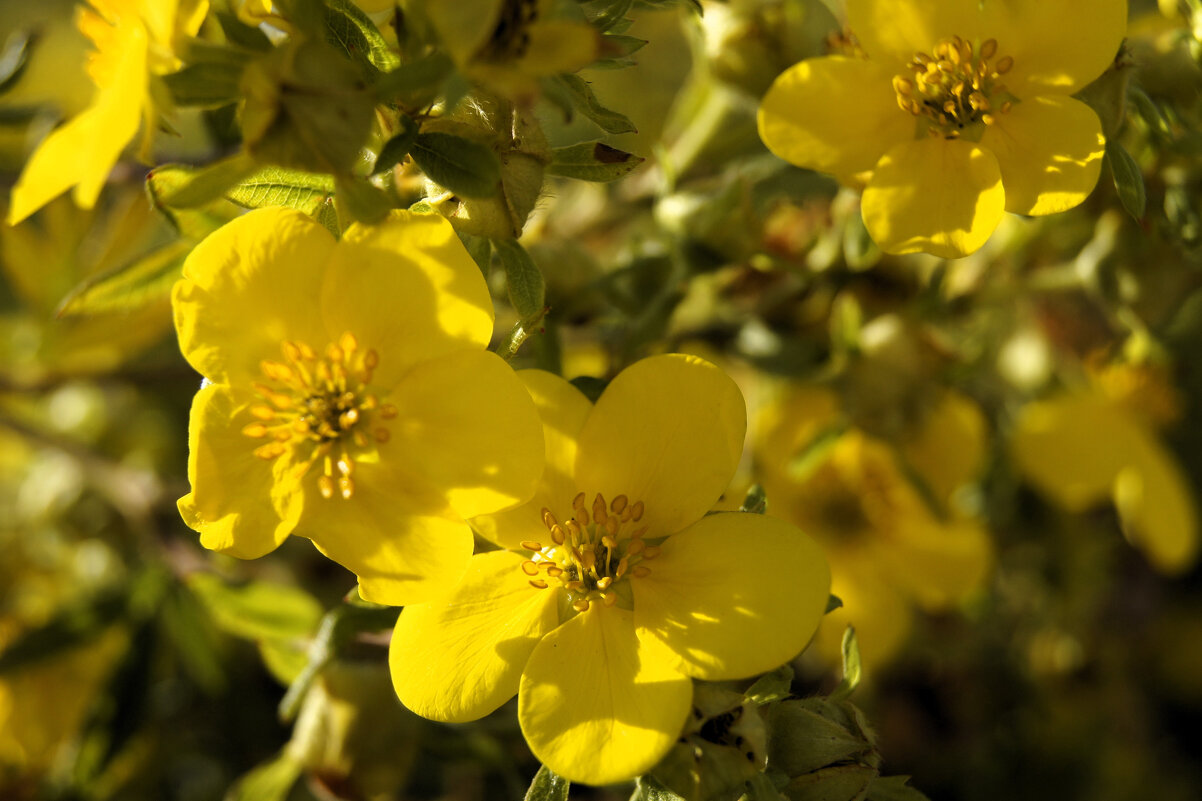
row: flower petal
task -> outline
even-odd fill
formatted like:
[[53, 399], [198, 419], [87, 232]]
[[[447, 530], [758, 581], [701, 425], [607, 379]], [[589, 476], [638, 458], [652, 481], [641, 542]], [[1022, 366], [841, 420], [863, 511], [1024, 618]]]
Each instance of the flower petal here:
[[251, 382], [263, 380], [259, 365], [263, 359], [280, 360], [283, 340], [300, 340], [319, 350], [326, 346], [328, 338], [313, 309], [335, 241], [324, 227], [302, 212], [280, 208], [266, 208], [250, 212], [230, 222], [203, 240], [185, 260], [182, 279], [173, 288], [172, 302], [181, 351], [192, 366], [212, 381], [249, 387]]
[[540, 540], [546, 536], [547, 530], [542, 520], [541, 509], [568, 509], [577, 491], [574, 473], [579, 432], [594, 408], [592, 403], [568, 381], [551, 373], [539, 370], [523, 370], [516, 373], [535, 402], [542, 424], [543, 440], [545, 444], [545, 466], [534, 496], [526, 503], [511, 510], [473, 518], [472, 525], [481, 535], [506, 548], [519, 549], [521, 541]]
[[396, 422], [389, 427], [391, 437], [386, 449], [407, 461], [415, 474], [422, 477], [432, 492], [445, 496], [456, 513], [465, 518], [510, 507], [531, 498], [543, 469], [542, 427], [534, 403], [512, 369], [496, 354], [480, 350], [463, 350], [425, 361], [413, 368], [385, 399], [397, 408]]
[[131, 15], [115, 27], [109, 29], [112, 37], [106, 49], [108, 73], [105, 86], [97, 90], [92, 105], [61, 127], [50, 133], [31, 156], [13, 189], [7, 223], [14, 226], [70, 187], [75, 185], [74, 198], [76, 204], [84, 208], [93, 207], [109, 174], [125, 147], [136, 134], [147, 99], [147, 37], [145, 29], [137, 18]]
[[203, 547], [246, 559], [257, 558], [277, 548], [297, 524], [302, 512], [303, 496], [294, 480], [287, 478], [290, 463], [287, 454], [270, 463], [253, 454], [257, 441], [242, 434], [242, 428], [256, 419], [248, 412], [252, 396], [248, 393], [240, 394], [226, 385], [210, 384], [203, 387], [194, 398], [190, 414], [188, 476], [192, 491], [179, 500], [178, 508], [186, 524], [200, 533]]
[[1101, 75], [1114, 61], [1126, 32], [1127, 22], [1127, 0], [1060, 0], [1054, 3], [1043, 0], [1008, 0], [1004, 3], [990, 3], [1004, 19], [996, 25], [1000, 55], [1011, 55], [1015, 66], [1004, 78], [1008, 88], [1025, 101], [1030, 95], [1052, 91], [1066, 95], [1074, 93]]
[[1198, 555], [1199, 545], [1197, 511], [1190, 484], [1171, 453], [1150, 436], [1133, 455], [1132, 464], [1119, 472], [1114, 489], [1114, 498], [1125, 536], [1133, 545], [1141, 550], [1157, 570], [1170, 575], [1178, 575], [1194, 565]]
[[1090, 107], [1072, 97], [1051, 95], [1031, 97], [1015, 105], [1007, 112], [996, 115], [994, 124], [986, 128], [980, 144], [992, 152], [998, 161], [1005, 190], [1006, 210], [1015, 214], [1043, 215], [1061, 212], [1080, 204], [1096, 186], [1101, 166], [1105, 142], [1098, 117]]
[[522, 556], [502, 550], [474, 556], [462, 581], [447, 600], [405, 607], [399, 619], [391, 642], [389, 659], [394, 686], [402, 704], [423, 717], [446, 722], [467, 722], [488, 715], [517, 693], [522, 670], [539, 640], [558, 624], [557, 591], [535, 589], [521, 569]]
[[1015, 461], [1026, 478], [1053, 501], [1073, 512], [1083, 511], [1108, 497], [1121, 470], [1132, 463], [1133, 454], [1143, 451], [1142, 440], [1152, 434], [1146, 432], [1118, 406], [1096, 396], [1084, 395], [1062, 397], [1030, 404], [1024, 408], [1016, 426], [1011, 444]]
[[357, 575], [360, 595], [367, 601], [393, 605], [423, 603], [446, 594], [464, 574], [473, 551], [473, 535], [465, 522], [443, 516], [435, 499], [420, 500], [407, 493], [395, 481], [399, 474], [380, 463], [358, 463], [354, 493], [350, 499], [320, 497], [316, 492], [308, 493], [306, 508], [296, 533], [310, 538], [321, 552]]
[[899, 2], [895, 0], [846, 0], [845, 5], [849, 27], [870, 59], [893, 66], [899, 73], [917, 52], [929, 53], [940, 40], [957, 36], [970, 41], [990, 38], [997, 17], [992, 2], [979, 3], [975, 0], [925, 0], [919, 2]]
[[518, 715], [522, 731], [535, 756], [554, 772], [574, 782], [601, 785], [632, 779], [654, 766], [678, 739], [692, 703], [692, 681], [659, 660], [637, 640], [631, 611], [594, 605], [587, 612], [577, 615], [545, 636], [532, 652], [520, 682]]
[[943, 524], [931, 516], [925, 515], [908, 517], [887, 537], [881, 537], [872, 544], [878, 564], [892, 566], [888, 581], [907, 592], [923, 607], [929, 610], [942, 610], [955, 605], [981, 589], [993, 565], [993, 545], [988, 533], [979, 523], [968, 520], [956, 520]]
[[493, 305], [483, 276], [448, 222], [439, 215], [398, 211], [377, 226], [353, 225], [342, 238], [334, 254], [321, 294], [322, 314], [329, 332], [335, 336], [350, 330], [364, 347], [377, 349], [380, 359], [374, 382], [383, 387], [392, 387], [413, 364], [461, 349], [486, 347], [493, 332]]
[[746, 424], [745, 404], [737, 386], [723, 371], [698, 357], [675, 354], [649, 357], [623, 370], [603, 393], [580, 433], [575, 474], [579, 491], [602, 494], [607, 500], [625, 493], [631, 503], [645, 502], [644, 520], [649, 538], [674, 533], [700, 518], [713, 507], [733, 477], [741, 454]]
[[[774, 154], [795, 165], [838, 175], [848, 175], [872, 169], [883, 154], [897, 143], [914, 138], [915, 120], [908, 112], [900, 110], [891, 82], [892, 74], [877, 64], [861, 59], [831, 56], [802, 61], [778, 76], [762, 100], [757, 117], [760, 137]], [[848, 97], [856, 97], [856, 102], [847, 102]]]
[[980, 248], [990, 236], [1004, 214], [1005, 198], [998, 163], [991, 153], [970, 142], [937, 138], [928, 138], [898, 145], [881, 158], [863, 195], [862, 214], [869, 233], [883, 251], [894, 254], [926, 252], [945, 258], [962, 257]]
[[661, 555], [647, 562], [651, 575], [633, 580], [634, 614], [639, 636], [654, 636], [680, 657], [679, 670], [697, 679], [716, 680], [743, 678], [775, 668], [800, 653], [819, 625], [829, 596], [830, 576], [824, 555], [817, 544], [792, 525], [778, 519], [755, 514], [731, 512], [709, 515], [663, 543]]
[[941, 391], [933, 405], [926, 412], [920, 423], [907, 433], [900, 444], [900, 450], [905, 462], [928, 486], [940, 504], [946, 505], [957, 489], [976, 480], [984, 470], [987, 456], [987, 421], [979, 406], [969, 397], [953, 390]]

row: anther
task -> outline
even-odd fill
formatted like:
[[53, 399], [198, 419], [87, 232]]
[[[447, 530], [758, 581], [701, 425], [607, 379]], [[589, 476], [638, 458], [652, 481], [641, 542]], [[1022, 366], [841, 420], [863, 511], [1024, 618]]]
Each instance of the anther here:
[[649, 546], [644, 551], [642, 556], [646, 559], [653, 559], [661, 553], [662, 549], [660, 546]]
[[527, 576], [536, 576], [539, 571], [538, 564], [532, 560], [524, 560], [521, 565], [521, 569]]
[[996, 53], [998, 48], [998, 44], [997, 40], [991, 38], [982, 43], [980, 50], [980, 55], [982, 59], [991, 59]]
[[383, 404], [380, 408], [380, 416], [384, 419], [392, 419], [396, 417], [398, 413], [397, 408], [391, 404]]
[[339, 345], [345, 353], [350, 354], [357, 350], [358, 345], [356, 337], [349, 331], [343, 333], [339, 339]]
[[566, 538], [564, 528], [557, 523], [556, 523], [551, 526], [550, 532], [553, 542], [557, 545], [563, 545]]
[[373, 435], [376, 441], [382, 444], [388, 442], [390, 438], [390, 433], [388, 429], [380, 427], [373, 430]]
[[577, 611], [582, 613], [588, 611], [590, 604], [588, 600], [582, 599], [572, 602], [572, 607]]
[[540, 515], [544, 525], [549, 529], [556, 525], [558, 521], [548, 507], [543, 507], [540, 512]]
[[526, 550], [533, 551], [541, 551], [543, 546], [539, 542], [526, 540], [520, 543], [521, 547]]
[[265, 405], [259, 405], [251, 408], [250, 411], [253, 416], [261, 420], [270, 420], [274, 419], [276, 412], [271, 408]]
[[603, 496], [597, 492], [592, 506], [593, 518], [598, 524], [604, 524], [607, 518], [607, 505]]
[[333, 478], [328, 475], [323, 475], [318, 478], [318, 486], [321, 496], [326, 499], [332, 498], [335, 490], [335, 484]]
[[597, 587], [602, 590], [608, 589], [613, 582], [613, 578], [609, 576], [605, 576], [597, 581]]
[[635, 578], [644, 578], [652, 572], [648, 566], [641, 565], [633, 567], [632, 574]]
[[601, 596], [602, 601], [606, 607], [612, 607], [618, 600], [616, 593], [602, 593]]
[[626, 554], [629, 556], [636, 556], [642, 553], [646, 548], [646, 544], [644, 540], [640, 539], [632, 539], [627, 547]]
[[582, 509], [584, 505], [585, 499], [585, 494], [582, 490], [574, 497], [571, 504], [574, 509]]
[[620, 515], [626, 508], [628, 504], [628, 498], [624, 495], [618, 495], [611, 501], [610, 508], [613, 513]]
[[363, 363], [365, 369], [369, 370], [373, 370], [379, 365], [379, 357], [377, 352], [373, 349], [369, 349], [364, 356]]
[[352, 477], [345, 475], [338, 479], [338, 483], [340, 494], [343, 499], [349, 499], [352, 497], [354, 490], [354, 483]]
[[644, 511], [644, 505], [641, 500], [632, 505], [632, 514], [631, 519], [637, 522], [642, 518]]
[[354, 463], [350, 457], [344, 454], [337, 462], [336, 465], [340, 473], [344, 476], [350, 476], [354, 469]]
[[266, 436], [268, 430], [265, 424], [261, 422], [255, 422], [245, 426], [242, 430], [242, 433], [246, 436], [254, 438], [260, 438]]
[[549, 585], [546, 581], [539, 579], [535, 580], [530, 580], [529, 583], [532, 586], [538, 589], [547, 589]]

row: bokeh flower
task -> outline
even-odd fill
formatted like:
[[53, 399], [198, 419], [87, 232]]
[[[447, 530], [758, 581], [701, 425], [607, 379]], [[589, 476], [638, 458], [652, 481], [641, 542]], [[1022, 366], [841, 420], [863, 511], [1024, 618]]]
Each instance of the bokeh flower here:
[[847, 18], [855, 44], [851, 53], [804, 60], [780, 75], [761, 103], [758, 120], [761, 137], [772, 152], [793, 164], [833, 174], [848, 183], [865, 183], [861, 210], [868, 232], [887, 253], [927, 252], [950, 259], [981, 248], [1006, 212], [1042, 216], [1075, 207], [1092, 191], [1100, 172], [1104, 141], [1098, 114], [1072, 95], [1103, 73], [1116, 56], [1126, 27], [1126, 0], [1068, 0], [1054, 3], [959, 0], [846, 0]]
[[992, 541], [979, 521], [957, 509], [953, 495], [976, 478], [984, 463], [984, 422], [980, 411], [963, 396], [945, 391], [914, 431], [894, 444], [851, 426], [842, 414], [836, 393], [822, 388], [797, 385], [761, 413], [756, 440], [756, 473], [766, 492], [769, 513], [794, 523], [819, 540], [832, 567], [832, 592], [845, 604], [825, 618], [816, 645], [827, 658], [837, 659], [845, 625], [855, 625], [863, 659], [867, 664], [882, 664], [902, 647], [912, 626], [914, 608], [935, 612], [950, 609], [980, 590], [993, 562]]
[[472, 533], [464, 518], [505, 508], [530, 498], [542, 467], [542, 436], [536, 409], [512, 370], [496, 355], [485, 351], [493, 326], [493, 305], [480, 272], [445, 219], [400, 211], [378, 226], [353, 226], [336, 242], [324, 227], [300, 212], [274, 208], [247, 213], [210, 235], [190, 255], [172, 295], [182, 353], [207, 380], [192, 403], [188, 473], [192, 491], [178, 502], [180, 511], [206, 547], [247, 559], [265, 555], [294, 531], [311, 539], [323, 553], [357, 573], [363, 598], [397, 605], [426, 599], [450, 585], [463, 571], [474, 547]]
[[1091, 386], [1083, 391], [1068, 391], [1025, 405], [1012, 433], [1011, 450], [1019, 470], [1042, 494], [1065, 509], [1080, 513], [1109, 500], [1115, 506], [1125, 537], [1144, 553], [1154, 568], [1168, 574], [1180, 574], [1196, 562], [1199, 546], [1197, 509], [1190, 483], [1172, 452], [1162, 443], [1158, 429], [1175, 422], [1180, 413], [1178, 398], [1163, 372], [1154, 366], [1117, 363], [1093, 370]]
[[653, 767], [680, 736], [693, 700], [692, 678], [715, 680], [742, 678], [774, 668], [799, 653], [817, 626], [828, 596], [828, 570], [817, 545], [784, 521], [746, 513], [707, 513], [722, 494], [739, 461], [745, 426], [744, 401], [733, 381], [714, 366], [696, 357], [672, 355], [647, 358], [619, 373], [594, 406], [567, 381], [539, 370], [521, 373], [543, 415], [549, 464], [534, 499], [517, 509], [474, 521], [479, 530], [507, 549], [476, 555], [465, 577], [445, 601], [405, 608], [399, 619], [389, 655], [400, 700], [417, 713], [436, 720], [462, 722], [488, 715], [517, 692], [520, 726], [535, 756], [555, 772], [575, 781], [601, 785], [632, 778]]
[[86, 69], [96, 88], [91, 105], [45, 138], [27, 163], [12, 192], [7, 221], [11, 226], [20, 222], [72, 186], [74, 201], [83, 208], [93, 207], [110, 172], [141, 126], [143, 133], [142, 155], [148, 155], [150, 137], [157, 126], [157, 111], [151, 95], [150, 76], [179, 68], [173, 51], [179, 38], [196, 33], [208, 10], [208, 0], [89, 0], [92, 8], [80, 7], [77, 20], [79, 28], [95, 47]]

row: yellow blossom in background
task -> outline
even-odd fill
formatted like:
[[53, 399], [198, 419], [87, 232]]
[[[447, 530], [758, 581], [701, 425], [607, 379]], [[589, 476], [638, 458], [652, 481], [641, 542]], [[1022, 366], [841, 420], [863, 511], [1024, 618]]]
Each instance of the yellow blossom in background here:
[[90, 106], [50, 134], [31, 156], [12, 191], [7, 221], [11, 226], [19, 223], [50, 200], [74, 186], [73, 198], [80, 207], [91, 208], [123, 150], [134, 138], [141, 124], [143, 132], [142, 156], [147, 158], [150, 138], [158, 124], [149, 84], [151, 73], [164, 73], [179, 67], [173, 50], [180, 37], [196, 33], [208, 9], [208, 0], [91, 0], [91, 7], [80, 7], [77, 25], [95, 47], [86, 67], [96, 89]]
[[536, 409], [509, 366], [485, 349], [493, 330], [493, 306], [483, 278], [447, 221], [438, 216], [399, 212], [378, 226], [353, 226], [337, 242], [324, 227], [300, 212], [273, 208], [248, 213], [210, 235], [190, 255], [173, 293], [176, 326], [183, 355], [207, 379], [192, 404], [188, 474], [192, 491], [178, 502], [180, 511], [206, 547], [250, 559], [266, 554], [293, 532], [309, 537], [323, 553], [356, 573], [364, 599], [399, 605], [427, 599], [455, 582], [472, 554], [473, 536], [464, 518], [505, 508], [530, 498], [542, 467], [542, 436]]
[[1109, 500], [1115, 505], [1125, 537], [1144, 554], [1157, 570], [1176, 575], [1194, 566], [1199, 548], [1197, 509], [1190, 483], [1173, 454], [1162, 442], [1157, 429], [1176, 420], [1179, 412], [1175, 393], [1164, 375], [1151, 366], [1114, 364], [1093, 372], [1092, 391], [1063, 393], [1025, 406], [1016, 423], [1010, 448], [1023, 475], [1050, 500], [1071, 511], [1082, 512]]
[[801, 532], [777, 519], [745, 513], [708, 513], [725, 489], [739, 461], [745, 427], [744, 401], [731, 378], [698, 357], [669, 355], [648, 358], [619, 373], [594, 406], [565, 380], [537, 370], [521, 373], [543, 416], [548, 466], [534, 499], [517, 509], [473, 521], [479, 530], [507, 549], [476, 555], [463, 579], [446, 600], [403, 610], [389, 652], [398, 697], [412, 710], [431, 719], [461, 723], [485, 716], [517, 693], [521, 728], [535, 756], [555, 772], [574, 781], [603, 785], [632, 778], [652, 768], [678, 739], [692, 705], [692, 678], [719, 680], [742, 678], [772, 669], [796, 655], [814, 633], [828, 598], [829, 576], [819, 548]]
[[947, 391], [912, 435], [895, 446], [848, 425], [841, 414], [837, 395], [822, 388], [796, 386], [763, 412], [756, 436], [756, 469], [768, 501], [768, 513], [794, 523], [820, 542], [831, 565], [832, 591], [845, 604], [825, 618], [818, 637], [818, 648], [833, 661], [838, 658], [842, 633], [847, 624], [855, 625], [864, 661], [870, 665], [885, 662], [905, 643], [915, 607], [929, 611], [949, 610], [982, 588], [993, 561], [992, 543], [981, 522], [956, 510], [952, 494], [978, 477], [984, 453], [981, 414], [967, 399]]
[[833, 174], [846, 183], [865, 183], [861, 209], [867, 230], [885, 253], [924, 252], [948, 258], [965, 256], [983, 246], [1006, 212], [1038, 216], [1064, 211], [1081, 203], [1097, 183], [1103, 153], [1104, 135], [1096, 112], [1071, 96], [1103, 73], [1117, 55], [1126, 27], [1126, 0], [993, 1], [961, 0], [846, 0], [847, 19], [854, 43], [851, 53], [804, 60], [779, 76], [761, 103], [758, 120], [761, 138], [773, 153], [796, 165]]
[[409, 0], [401, 3], [406, 13], [427, 19], [448, 51], [466, 75], [505, 94], [518, 98], [529, 98], [537, 95], [539, 78], [562, 73], [573, 73], [595, 61], [600, 56], [600, 40], [595, 29], [584, 21], [555, 18], [555, 0], [460, 0], [451, 4], [440, 0]]

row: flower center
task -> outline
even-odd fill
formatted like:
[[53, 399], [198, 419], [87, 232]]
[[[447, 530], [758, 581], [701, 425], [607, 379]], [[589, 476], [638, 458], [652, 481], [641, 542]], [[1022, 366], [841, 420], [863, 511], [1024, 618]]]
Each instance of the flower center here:
[[572, 501], [573, 517], [561, 524], [549, 509], [542, 508], [542, 518], [553, 544], [545, 547], [539, 541], [523, 541], [522, 547], [533, 552], [533, 558], [521, 563], [522, 572], [531, 577], [530, 584], [539, 589], [549, 588], [554, 580], [566, 592], [572, 608], [579, 612], [588, 611], [592, 602], [598, 601], [612, 607], [628, 589], [627, 577], [643, 578], [652, 572], [644, 562], [655, 558], [660, 552], [660, 546], [646, 544], [644, 537], [648, 526], [637, 526], [645, 511], [642, 500], [631, 504], [626, 495], [618, 495], [609, 504], [599, 492], [593, 499], [591, 511], [585, 507], [586, 492], [579, 492]]
[[897, 75], [892, 79], [899, 107], [924, 121], [928, 135], [950, 138], [978, 139], [984, 127], [993, 124], [998, 114], [1007, 112], [1015, 99], [999, 79], [1013, 68], [1013, 59], [1008, 56], [997, 58], [998, 42], [991, 38], [977, 47], [958, 36], [939, 41], [930, 54], [918, 51], [908, 65], [909, 74]]
[[283, 361], [262, 361], [261, 370], [267, 382], [252, 385], [263, 402], [249, 409], [256, 420], [244, 427], [242, 433], [250, 438], [272, 440], [255, 448], [255, 455], [269, 462], [290, 451], [302, 452], [294, 471], [297, 478], [302, 478], [320, 461], [323, 469], [316, 482], [322, 498], [351, 498], [354, 492], [355, 456], [376, 443], [387, 443], [391, 434], [385, 426], [371, 423], [395, 418], [398, 410], [390, 404], [381, 404], [377, 396], [368, 390], [379, 357], [374, 349], [361, 350], [354, 335], [347, 331], [335, 342], [330, 343], [322, 356], [304, 342], [288, 341], [282, 342]]

